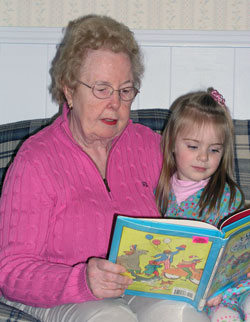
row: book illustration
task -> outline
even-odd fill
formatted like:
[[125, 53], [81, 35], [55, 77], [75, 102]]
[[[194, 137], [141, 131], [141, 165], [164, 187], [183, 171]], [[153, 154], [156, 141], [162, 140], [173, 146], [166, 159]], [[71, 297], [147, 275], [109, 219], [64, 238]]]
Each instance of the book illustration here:
[[118, 215], [116, 223], [109, 256], [109, 260], [123, 265], [127, 270], [126, 274], [133, 279], [133, 283], [125, 290], [126, 294], [147, 296], [188, 302], [195, 307], [198, 311], [202, 310], [208, 298], [217, 295], [229, 288], [239, 284], [249, 271], [250, 253], [250, 209], [246, 209], [223, 221], [220, 229], [204, 222], [186, 219], [158, 218], [135, 218]]
[[[209, 240], [201, 238], [194, 238], [154, 233], [150, 233], [143, 231], [134, 230], [133, 228], [123, 227], [122, 232], [123, 237], [119, 246], [116, 262], [124, 266], [127, 270], [127, 275], [133, 279], [133, 283], [127, 288], [132, 290], [153, 293], [179, 295], [193, 299], [195, 296], [207, 259], [211, 246]], [[136, 244], [134, 243], [136, 233]]]
[[229, 240], [227, 245], [224, 251], [221, 261], [220, 266], [219, 266], [211, 288], [208, 295], [212, 295], [216, 290], [221, 289], [228, 284], [228, 280], [231, 280], [232, 282], [237, 281], [239, 276], [243, 276], [249, 270], [250, 254], [250, 229], [243, 231], [236, 235], [230, 240]]

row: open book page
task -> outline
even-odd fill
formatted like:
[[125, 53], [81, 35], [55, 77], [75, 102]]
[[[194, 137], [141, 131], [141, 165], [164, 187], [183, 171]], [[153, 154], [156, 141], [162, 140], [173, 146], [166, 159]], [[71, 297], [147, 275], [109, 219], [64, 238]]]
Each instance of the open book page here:
[[222, 219], [220, 223], [218, 225], [219, 229], [222, 229], [227, 226], [237, 222], [238, 221], [244, 218], [249, 217], [248, 222], [250, 222], [250, 209], [245, 209], [232, 215], [230, 215], [226, 218]]
[[218, 230], [217, 228], [210, 224], [202, 221], [194, 220], [190, 220], [179, 218], [149, 218], [143, 218], [143, 222], [144, 220], [146, 224], [147, 220], [149, 223], [153, 222], [164, 223], [187, 226], [192, 227], [198, 227], [207, 229]]
[[249, 269], [250, 257], [250, 251], [249, 253], [250, 245], [250, 226], [248, 222], [248, 226], [243, 227], [242, 231], [231, 236], [226, 246], [219, 266], [212, 284], [212, 286], [209, 292], [209, 296], [217, 294], [217, 290], [221, 291], [228, 288], [233, 285], [238, 283], [243, 276], [247, 273]]
[[227, 238], [234, 234], [235, 232], [240, 231], [245, 227], [250, 227], [250, 217], [249, 210], [250, 212], [249, 208], [247, 211], [244, 211], [238, 214], [240, 215], [238, 217], [236, 213], [232, 218], [229, 217], [227, 221], [222, 224], [221, 229], [224, 234], [224, 238]]

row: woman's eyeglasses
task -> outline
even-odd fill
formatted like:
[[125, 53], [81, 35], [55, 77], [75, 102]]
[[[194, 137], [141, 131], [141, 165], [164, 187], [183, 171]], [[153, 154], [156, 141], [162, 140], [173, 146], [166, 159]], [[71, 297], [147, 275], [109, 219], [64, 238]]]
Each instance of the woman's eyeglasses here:
[[139, 90], [134, 87], [127, 87], [116, 90], [111, 86], [112, 85], [104, 84], [94, 84], [93, 86], [89, 86], [89, 85], [77, 79], [78, 83], [79, 83], [91, 89], [94, 96], [99, 99], [107, 99], [112, 96], [112, 94], [116, 91], [119, 93], [119, 96], [121, 100], [126, 101], [132, 101], [136, 96], [138, 92], [139, 94]]

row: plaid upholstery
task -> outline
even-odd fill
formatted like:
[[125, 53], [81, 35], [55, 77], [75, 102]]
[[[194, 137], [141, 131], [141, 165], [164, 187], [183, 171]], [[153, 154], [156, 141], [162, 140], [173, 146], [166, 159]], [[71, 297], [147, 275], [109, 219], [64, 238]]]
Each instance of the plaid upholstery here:
[[[53, 120], [49, 119], [38, 119], [36, 120], [30, 120], [2, 125], [0, 125], [0, 192], [4, 175], [9, 164], [15, 155], [18, 149], [25, 139], [47, 125]], [[235, 178], [238, 184], [240, 185], [244, 192], [248, 203], [250, 202], [250, 121], [246, 120], [234, 120], [235, 132]], [[170, 112], [166, 109], [142, 109], [131, 111], [131, 119], [136, 123], [140, 123], [149, 127], [160, 134], [169, 118]], [[16, 321], [20, 322], [27, 321], [37, 321], [20, 311], [4, 304], [0, 302], [0, 321]]]
[[[11, 161], [16, 154], [17, 150], [25, 139], [50, 123], [52, 119], [38, 119], [36, 120], [28, 120], [2, 125], [0, 125], [0, 192], [5, 173], [8, 166]], [[234, 120], [235, 132], [235, 178], [237, 182], [241, 187], [245, 194], [247, 202], [250, 202], [250, 120]], [[131, 111], [131, 119], [136, 123], [140, 123], [149, 127], [156, 132], [161, 133], [169, 117], [170, 113], [168, 109], [143, 109], [139, 110], [135, 110]]]
[[13, 159], [16, 154], [18, 149], [25, 139], [31, 135], [35, 133], [51, 122], [51, 119], [39, 119], [35, 120], [31, 120], [23, 121], [1, 125], [0, 126], [0, 194], [3, 182], [3, 179], [9, 164]]
[[3, 303], [0, 303], [0, 322], [38, 322], [40, 321], [27, 314], [22, 311]]
[[235, 144], [235, 179], [242, 189], [245, 195], [247, 205], [250, 206], [250, 120], [234, 120]]
[[132, 110], [130, 114], [130, 118], [134, 121], [133, 122], [142, 124], [149, 127], [153, 130], [159, 133], [161, 133], [165, 126], [170, 115], [170, 111], [167, 109], [142, 109], [140, 110]]

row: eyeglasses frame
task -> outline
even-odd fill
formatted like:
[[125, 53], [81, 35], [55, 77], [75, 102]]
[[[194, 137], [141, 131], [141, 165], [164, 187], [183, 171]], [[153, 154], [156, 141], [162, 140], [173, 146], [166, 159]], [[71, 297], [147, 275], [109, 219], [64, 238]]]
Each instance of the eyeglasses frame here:
[[[91, 86], [79, 80], [77, 80], [77, 82], [87, 87], [92, 90], [92, 93], [96, 98], [101, 99], [107, 99], [111, 97], [116, 90], [119, 94], [119, 98], [123, 101], [130, 102], [128, 101], [133, 101], [138, 93], [140, 93], [140, 92], [136, 87], [130, 86], [126, 87], [122, 89], [115, 90], [111, 85], [107, 84], [102, 84], [105, 85], [111, 88], [112, 90], [110, 96], [103, 98], [97, 97], [94, 93], [94, 86], [98, 84], [93, 84], [95, 85]], [[121, 91], [126, 88], [134, 88], [136, 91], [135, 95], [132, 99], [128, 100], [124, 100], [121, 96]]]

